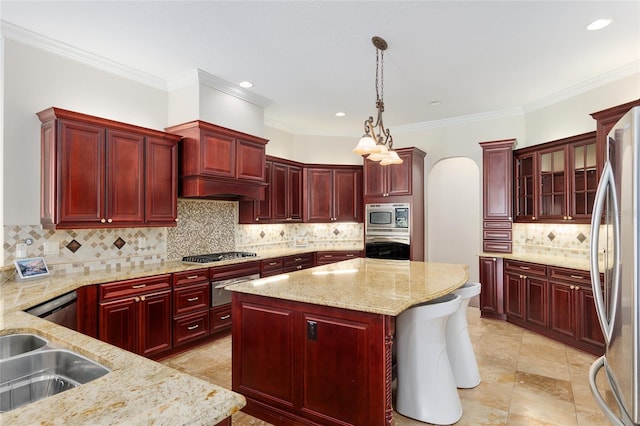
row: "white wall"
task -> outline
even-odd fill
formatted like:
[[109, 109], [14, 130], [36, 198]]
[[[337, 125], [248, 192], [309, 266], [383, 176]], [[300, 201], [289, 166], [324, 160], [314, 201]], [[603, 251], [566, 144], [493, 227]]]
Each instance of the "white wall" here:
[[170, 90], [168, 94], [168, 127], [192, 121], [198, 119], [199, 115], [199, 84], [195, 79], [192, 83], [181, 87]]
[[162, 91], [51, 53], [10, 40], [5, 40], [4, 53], [4, 149], [3, 156], [4, 176], [3, 195], [4, 209], [3, 225], [26, 224], [40, 224], [39, 210], [40, 172], [40, 122], [35, 113], [53, 106], [150, 128], [163, 130], [167, 122], [167, 93]]
[[200, 84], [199, 91], [199, 119], [211, 123], [234, 130], [261, 137], [265, 136], [264, 121], [264, 109], [241, 99], [223, 93], [204, 84]]
[[294, 135], [272, 127], [265, 127], [265, 138], [269, 140], [269, 142], [266, 147], [266, 154], [278, 157], [295, 160], [294, 141]]
[[519, 147], [529, 146], [588, 132], [596, 130], [596, 122], [589, 114], [596, 112], [640, 98], [640, 73], [612, 82], [578, 95], [554, 103], [527, 113], [525, 129], [526, 139], [519, 141]]
[[427, 220], [429, 227], [428, 237], [429, 255], [428, 261], [450, 263], [461, 263], [469, 265], [469, 281], [477, 282], [479, 278], [477, 257], [478, 249], [481, 243], [481, 237], [480, 224], [477, 219], [481, 215], [479, 186], [480, 182], [480, 170], [475, 162], [469, 158], [459, 157], [453, 157], [438, 161], [431, 169], [428, 177], [429, 187], [427, 202], [429, 209]]

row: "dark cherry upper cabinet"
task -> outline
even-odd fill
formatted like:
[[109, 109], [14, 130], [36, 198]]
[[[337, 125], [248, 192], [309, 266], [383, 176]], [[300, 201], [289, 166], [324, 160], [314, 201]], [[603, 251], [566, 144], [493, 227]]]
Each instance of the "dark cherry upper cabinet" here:
[[265, 150], [268, 140], [197, 120], [166, 128], [167, 132], [183, 136], [179, 149], [180, 162], [179, 166], [180, 174], [179, 195], [183, 197], [203, 197], [225, 199], [243, 197], [255, 200], [264, 199], [264, 189], [266, 185], [265, 166]]
[[243, 224], [260, 223], [289, 223], [302, 221], [302, 176], [303, 164], [275, 157], [267, 156], [265, 167], [267, 186], [265, 190], [265, 199], [257, 201], [239, 201], [239, 223]]
[[56, 108], [50, 108], [37, 114], [41, 121], [41, 222], [44, 228], [60, 229], [81, 228], [154, 226], [174, 226], [177, 215], [176, 181], [177, 169], [176, 147], [180, 137], [157, 131]]
[[163, 138], [148, 137], [146, 148], [146, 187], [145, 202], [146, 222], [151, 223], [168, 224], [177, 220], [177, 197], [178, 181], [177, 172], [178, 168], [177, 143]]
[[589, 223], [601, 167], [598, 161], [596, 132], [586, 133], [514, 151], [515, 218], [517, 222], [582, 223]]
[[636, 99], [636, 100], [600, 111], [589, 114], [597, 121], [596, 134], [596, 138], [598, 150], [598, 170], [601, 170], [606, 159], [606, 155], [605, 151], [606, 147], [606, 138], [609, 132], [620, 118], [634, 106], [640, 106], [640, 99]]
[[334, 222], [362, 222], [363, 218], [362, 191], [362, 166], [342, 166], [310, 165], [305, 167], [303, 172], [304, 214], [304, 221], [325, 223]]
[[393, 165], [381, 166], [380, 163], [364, 159], [364, 198], [370, 202], [394, 202], [385, 198], [396, 196], [409, 196], [416, 192], [423, 191], [424, 161], [425, 153], [417, 148], [400, 148], [395, 150], [404, 163]]
[[480, 143], [483, 151], [483, 252], [502, 252], [510, 253], [512, 249], [512, 225], [513, 175], [512, 170], [513, 148], [516, 143], [515, 139], [510, 139]]

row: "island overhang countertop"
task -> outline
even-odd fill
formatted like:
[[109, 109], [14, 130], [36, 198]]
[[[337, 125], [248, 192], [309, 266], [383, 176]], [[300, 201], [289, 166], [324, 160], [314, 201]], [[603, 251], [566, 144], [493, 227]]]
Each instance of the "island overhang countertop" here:
[[464, 285], [468, 280], [468, 265], [364, 258], [357, 258], [350, 260], [247, 282], [227, 287], [231, 291], [280, 299], [392, 316], [398, 315], [413, 305], [426, 302], [447, 294]]

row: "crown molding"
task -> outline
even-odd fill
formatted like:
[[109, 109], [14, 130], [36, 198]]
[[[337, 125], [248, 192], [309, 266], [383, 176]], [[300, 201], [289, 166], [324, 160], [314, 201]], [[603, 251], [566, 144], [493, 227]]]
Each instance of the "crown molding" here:
[[0, 19], [0, 31], [3, 38], [19, 42], [45, 51], [50, 52], [105, 71], [161, 90], [167, 90], [167, 85], [164, 79], [149, 74], [108, 59], [74, 47], [70, 45], [49, 38]]
[[528, 104], [523, 107], [526, 113], [538, 110], [552, 105], [603, 86], [608, 84], [636, 74], [640, 74], [640, 61], [635, 61], [620, 68], [568, 88], [557, 93]]
[[483, 113], [469, 115], [425, 122], [396, 126], [389, 128], [396, 133], [406, 133], [437, 128], [446, 127], [490, 120], [524, 115], [524, 110], [520, 107], [519, 107]]
[[270, 99], [244, 89], [235, 84], [229, 82], [205, 71], [197, 68], [198, 79], [199, 83], [229, 95], [264, 108], [273, 102]]

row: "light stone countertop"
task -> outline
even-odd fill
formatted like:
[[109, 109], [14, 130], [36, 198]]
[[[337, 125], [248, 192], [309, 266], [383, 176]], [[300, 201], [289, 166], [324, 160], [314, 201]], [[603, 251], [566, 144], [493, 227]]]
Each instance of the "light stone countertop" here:
[[298, 271], [287, 274], [250, 281], [227, 287], [231, 291], [281, 299], [393, 316], [396, 316], [413, 305], [425, 302], [447, 294], [465, 284], [468, 279], [468, 266], [459, 264], [430, 263], [398, 260], [389, 260], [358, 258], [341, 262]]
[[[216, 424], [241, 409], [246, 403], [244, 396], [74, 331], [28, 314], [24, 310], [81, 287], [89, 285], [247, 262], [269, 258], [324, 250], [309, 248], [292, 248], [263, 251], [256, 257], [200, 264], [171, 261], [165, 263], [72, 274], [54, 273], [38, 279], [17, 280], [11, 268], [4, 268], [0, 285], [0, 335], [19, 333], [31, 333], [39, 335], [52, 342], [81, 354], [111, 369], [110, 373], [89, 383], [17, 409], [0, 414], [0, 424], [24, 425], [39, 424], [81, 425], [122, 424], [136, 425], [141, 424], [171, 425], [180, 424]], [[334, 250], [359, 250], [345, 247]]]
[[547, 255], [531, 253], [495, 253], [483, 252], [478, 254], [478, 256], [485, 257], [495, 257], [513, 260], [523, 261], [545, 265], [575, 269], [585, 271], [590, 271], [590, 260], [588, 256], [580, 257], [576, 257], [560, 256], [551, 254]]

